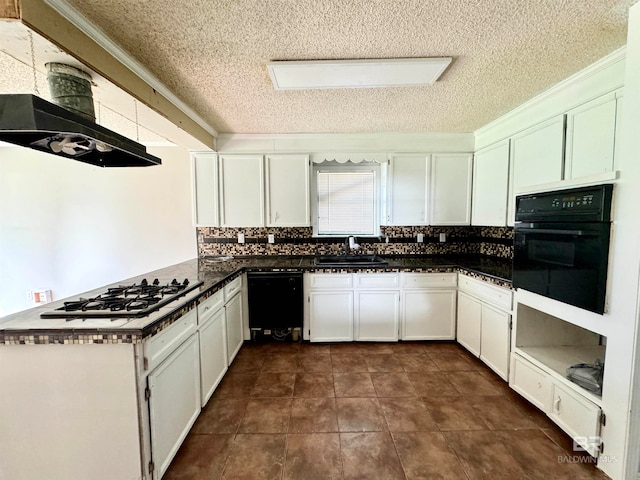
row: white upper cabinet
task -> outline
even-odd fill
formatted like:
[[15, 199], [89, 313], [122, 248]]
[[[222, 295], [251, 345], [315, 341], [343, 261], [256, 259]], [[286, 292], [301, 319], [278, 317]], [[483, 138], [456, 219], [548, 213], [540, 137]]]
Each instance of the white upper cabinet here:
[[266, 190], [267, 226], [276, 227], [310, 226], [309, 198], [309, 155], [267, 155], [266, 160]]
[[481, 150], [476, 153], [474, 163], [472, 206], [472, 217], [471, 224], [479, 226], [505, 226], [507, 219], [508, 185], [509, 181], [509, 140], [507, 139]]
[[223, 155], [219, 155], [220, 171], [220, 225], [226, 227], [257, 227], [264, 226], [264, 172], [262, 155]]
[[431, 159], [431, 169], [429, 194], [430, 214], [430, 225], [469, 225], [471, 218], [471, 191], [472, 169], [472, 154], [452, 154], [432, 154]]
[[613, 92], [596, 99], [572, 110], [567, 113], [567, 119], [565, 173], [565, 179], [573, 179], [612, 171], [614, 162], [614, 149], [616, 126], [616, 94]]
[[218, 157], [216, 153], [210, 152], [196, 152], [192, 154], [193, 196], [193, 221], [196, 226], [219, 226], [218, 182]]
[[562, 181], [563, 174], [565, 119], [565, 115], [563, 114], [528, 129], [511, 138], [512, 181], [510, 191], [508, 224], [513, 226], [514, 218], [515, 197], [520, 189], [541, 184]]
[[387, 220], [389, 225], [428, 225], [427, 210], [427, 172], [429, 155], [423, 154], [397, 154], [390, 157], [390, 176], [388, 196], [389, 200], [388, 212], [389, 216]]

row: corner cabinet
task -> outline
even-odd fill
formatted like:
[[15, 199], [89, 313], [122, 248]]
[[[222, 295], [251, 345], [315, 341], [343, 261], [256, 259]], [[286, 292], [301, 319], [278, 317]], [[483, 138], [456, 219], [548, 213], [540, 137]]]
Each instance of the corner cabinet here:
[[505, 226], [507, 221], [507, 212], [509, 173], [510, 141], [506, 139], [479, 151], [475, 155], [473, 181], [472, 210], [471, 224], [475, 226]]
[[460, 274], [458, 281], [457, 341], [469, 351], [481, 360], [503, 379], [508, 381], [509, 375], [511, 332], [511, 313], [513, 297], [511, 290], [500, 287]]
[[401, 280], [402, 294], [401, 301], [401, 320], [400, 339], [405, 340], [448, 340], [455, 339], [456, 311], [456, 293], [457, 273], [401, 273]]
[[432, 154], [431, 159], [431, 169], [429, 194], [430, 214], [430, 225], [469, 225], [471, 220], [472, 154]]
[[257, 227], [264, 226], [264, 165], [262, 155], [219, 155], [220, 181], [220, 224], [224, 227]]
[[194, 152], [191, 154], [192, 168], [192, 174], [193, 196], [192, 200], [193, 210], [193, 222], [195, 226], [219, 226], [218, 172], [218, 157], [216, 153], [210, 152]]
[[310, 226], [309, 177], [309, 155], [267, 155], [265, 160], [266, 170], [266, 225], [270, 227]]

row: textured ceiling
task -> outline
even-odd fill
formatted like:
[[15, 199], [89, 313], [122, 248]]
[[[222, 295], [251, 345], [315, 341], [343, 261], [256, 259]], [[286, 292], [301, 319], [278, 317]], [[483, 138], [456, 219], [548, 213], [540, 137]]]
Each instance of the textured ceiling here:
[[[483, 125], [626, 43], [627, 7], [636, 0], [246, 0], [70, 0], [68, 2], [159, 78], [163, 83], [221, 133], [398, 132], [470, 132]], [[274, 91], [266, 65], [271, 60], [361, 59], [452, 55], [453, 63], [433, 86], [373, 89]]]

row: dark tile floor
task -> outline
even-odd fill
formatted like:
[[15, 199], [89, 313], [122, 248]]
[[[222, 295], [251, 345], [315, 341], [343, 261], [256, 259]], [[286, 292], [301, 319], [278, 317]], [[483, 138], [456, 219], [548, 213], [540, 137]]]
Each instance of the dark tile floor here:
[[166, 474], [164, 479], [302, 480], [371, 479], [509, 479], [608, 479], [590, 463], [581, 463], [589, 456], [572, 451], [572, 441], [541, 413], [509, 388], [507, 384], [455, 343], [412, 342], [392, 344], [351, 343], [339, 344], [278, 343], [245, 344], [194, 426]]

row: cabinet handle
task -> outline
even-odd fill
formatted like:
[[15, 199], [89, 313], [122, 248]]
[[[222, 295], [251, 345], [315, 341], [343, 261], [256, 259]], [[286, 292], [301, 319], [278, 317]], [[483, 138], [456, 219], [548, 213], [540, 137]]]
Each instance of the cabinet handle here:
[[542, 388], [542, 386], [541, 382], [538, 382], [537, 384], [537, 388], [540, 389]]
[[554, 406], [554, 410], [557, 412], [555, 413], [560, 413], [560, 410], [561, 398], [559, 395], [556, 400]]

